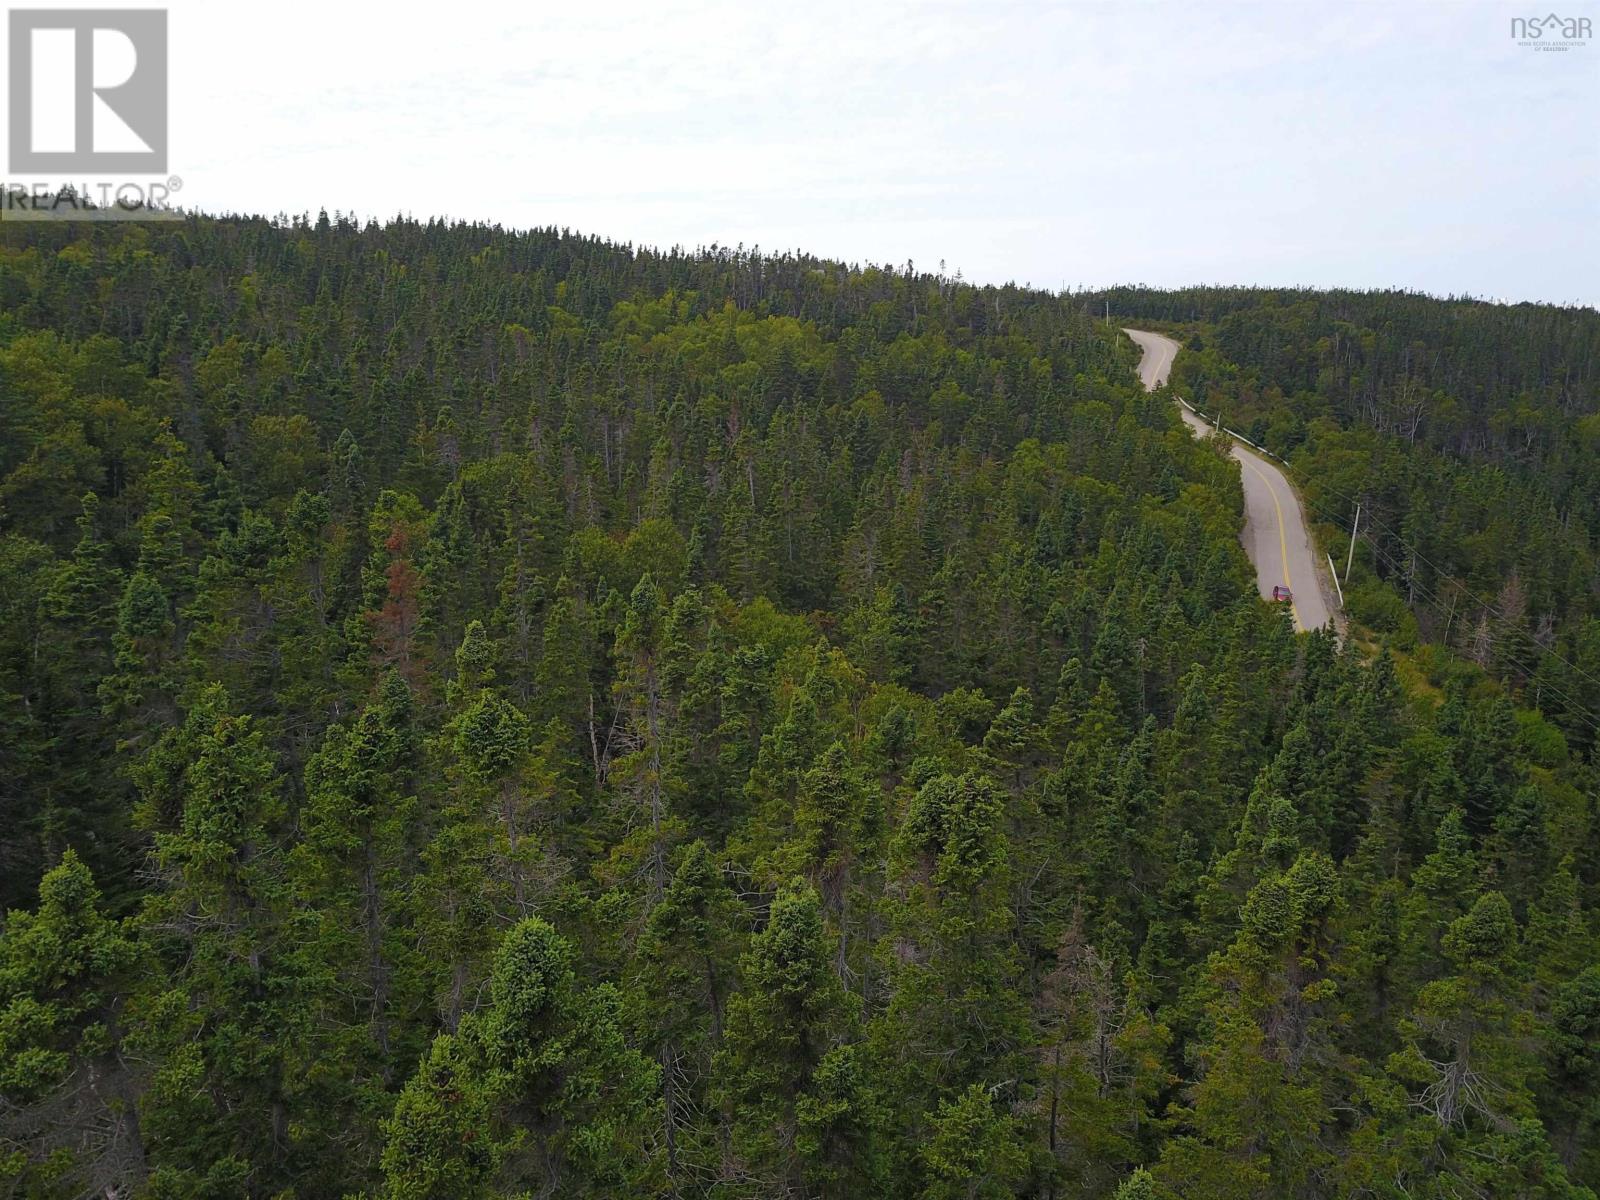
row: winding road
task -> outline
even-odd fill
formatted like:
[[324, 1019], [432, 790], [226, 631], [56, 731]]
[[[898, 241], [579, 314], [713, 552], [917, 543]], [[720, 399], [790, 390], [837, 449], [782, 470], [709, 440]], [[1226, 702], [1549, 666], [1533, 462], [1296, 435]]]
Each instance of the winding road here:
[[[1302, 631], [1324, 627], [1333, 619], [1333, 608], [1325, 592], [1318, 558], [1299, 498], [1279, 467], [1234, 439], [1231, 454], [1240, 464], [1245, 503], [1245, 526], [1240, 540], [1256, 569], [1259, 593], [1270, 601], [1274, 585], [1287, 585], [1292, 591], [1291, 609], [1296, 629]], [[1139, 373], [1145, 387], [1150, 390], [1166, 382], [1180, 343], [1153, 332], [1123, 329], [1142, 350]], [[1180, 411], [1185, 422], [1199, 437], [1211, 433], [1212, 427], [1185, 405]]]

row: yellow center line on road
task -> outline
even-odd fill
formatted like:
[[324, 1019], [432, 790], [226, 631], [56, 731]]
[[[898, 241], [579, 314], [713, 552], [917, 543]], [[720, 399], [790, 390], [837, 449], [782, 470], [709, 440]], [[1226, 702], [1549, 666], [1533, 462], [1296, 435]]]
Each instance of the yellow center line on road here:
[[1298, 611], [1297, 604], [1294, 598], [1296, 591], [1295, 584], [1291, 578], [1287, 550], [1284, 518], [1278, 497], [1269, 477], [1247, 457], [1240, 453], [1239, 458], [1241, 465], [1248, 467], [1265, 485], [1271, 497], [1277, 517], [1284, 580], [1284, 584], [1291, 592], [1290, 606], [1296, 628], [1304, 630], [1305, 626]]

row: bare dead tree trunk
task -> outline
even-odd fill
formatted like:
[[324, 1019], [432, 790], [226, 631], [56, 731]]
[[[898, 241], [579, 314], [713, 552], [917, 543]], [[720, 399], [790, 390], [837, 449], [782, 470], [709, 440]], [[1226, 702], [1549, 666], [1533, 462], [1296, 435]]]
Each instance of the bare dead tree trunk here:
[[369, 968], [369, 981], [372, 992], [372, 1017], [374, 1037], [381, 1052], [383, 1061], [382, 1076], [386, 1085], [392, 1082], [389, 1029], [387, 1010], [389, 973], [383, 953], [383, 914], [378, 886], [375, 850], [368, 838], [363, 867], [363, 886]]

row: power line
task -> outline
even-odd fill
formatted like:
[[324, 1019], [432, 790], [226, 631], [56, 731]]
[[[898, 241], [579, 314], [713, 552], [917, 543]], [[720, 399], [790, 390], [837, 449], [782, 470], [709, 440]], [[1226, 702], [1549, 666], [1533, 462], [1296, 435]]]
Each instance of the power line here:
[[[1417, 548], [1372, 515], [1369, 505], [1367, 516], [1369, 529], [1368, 544], [1375, 544], [1370, 539], [1370, 529], [1374, 525], [1409, 552], [1414, 558], [1430, 568], [1436, 576], [1454, 585], [1469, 599], [1477, 603], [1497, 619], [1506, 620], [1505, 614], [1499, 606], [1474, 592], [1464, 581], [1444, 570], [1421, 553]], [[1600, 686], [1600, 680], [1568, 660], [1552, 647], [1542, 651], [1590, 683]], [[1319, 479], [1315, 484], [1348, 502], [1360, 506], [1362, 501]], [[1313, 508], [1337, 524], [1343, 524], [1340, 519], [1306, 497]], [[1397, 572], [1406, 576], [1416, 586], [1414, 574], [1390, 562]]]
[[[1465, 582], [1441, 568], [1405, 539], [1373, 516], [1369, 505], [1367, 515], [1368, 528], [1364, 539], [1377, 555], [1398, 575], [1404, 575], [1413, 589], [1420, 590], [1434, 605], [1442, 607], [1443, 603], [1438, 594], [1419, 582], [1414, 571], [1409, 571], [1382, 552], [1371, 531], [1374, 526], [1410, 553], [1413, 558], [1429, 567], [1436, 576], [1448, 582], [1498, 620], [1506, 620], [1503, 610], [1496, 604], [1475, 593]], [[1567, 705], [1568, 711], [1579, 716], [1599, 734], [1600, 726], [1588, 709], [1548, 682], [1542, 681], [1538, 686], [1553, 693]], [[1600, 680], [1567, 659], [1553, 647], [1541, 648], [1541, 653], [1554, 659], [1580, 678], [1600, 687]], [[1355, 506], [1361, 512], [1363, 501], [1322, 480], [1315, 480], [1316, 486]], [[1337, 526], [1343, 526], [1343, 520], [1305, 495], [1305, 499], [1312, 508]], [[1532, 678], [1536, 674], [1538, 663], [1529, 664], [1506, 654]], [[1283, 465], [1286, 471], [1294, 470], [1289, 461], [1263, 448], [1258, 448]], [[1179, 401], [1203, 419], [1208, 415], [1178, 397]], [[1250, 440], [1226, 430], [1232, 436], [1254, 447]], [[1352, 527], [1352, 546], [1357, 534]]]
[[[1551, 682], [1541, 680], [1538, 686], [1563, 702], [1568, 713], [1579, 718], [1595, 732], [1600, 734], [1600, 723], [1585, 705]], [[1395, 561], [1369, 533], [1363, 539], [1382, 562], [1397, 574], [1407, 574], [1403, 565]], [[1522, 657], [1503, 647], [1502, 654], [1531, 678], [1536, 676], [1539, 663], [1537, 658]], [[1444, 599], [1438, 592], [1411, 575], [1410, 584], [1423, 594], [1423, 598], [1437, 607], [1444, 607]], [[1471, 592], [1458, 580], [1443, 572], [1438, 572], [1470, 596]], [[1492, 615], [1504, 619], [1502, 614], [1491, 605], [1484, 605]], [[1543, 651], [1565, 664], [1565, 659], [1551, 651]], [[1331, 517], [1326, 510], [1312, 504], [1318, 511]], [[1587, 678], [1587, 673], [1578, 670], [1579, 674]]]
[[[1540, 688], [1549, 692], [1564, 704], [1568, 715], [1578, 718], [1593, 732], [1600, 735], [1600, 721], [1581, 703], [1553, 683], [1541, 681]], [[1531, 678], [1537, 673], [1537, 658], [1531, 661], [1516, 654], [1513, 650], [1502, 647], [1502, 654]], [[1370, 538], [1368, 542], [1376, 555], [1394, 570], [1401, 571], [1401, 567]], [[1433, 604], [1442, 606], [1442, 598], [1424, 584], [1415, 584]]]
[[[1443, 607], [1443, 598], [1385, 552], [1372, 534], [1373, 527], [1386, 534], [1426, 565], [1439, 577], [1453, 585], [1497, 619], [1504, 620], [1505, 616], [1498, 606], [1478, 596], [1461, 580], [1440, 568], [1404, 539], [1372, 516], [1369, 507], [1367, 514], [1368, 529], [1360, 537], [1395, 574], [1405, 576], [1413, 589], [1423, 593], [1423, 598], [1438, 607]], [[1600, 721], [1581, 703], [1548, 681], [1540, 681], [1539, 687], [1562, 701], [1568, 713], [1579, 718], [1593, 731], [1600, 735]], [[1541, 650], [1581, 677], [1600, 686], [1600, 682], [1551, 648]], [[1503, 649], [1502, 653], [1532, 679], [1537, 673], [1538, 660], [1529, 661]], [[1306, 495], [1305, 499], [1312, 509], [1336, 525], [1343, 525], [1342, 519]], [[1362, 502], [1337, 488], [1319, 481], [1319, 486], [1361, 509]], [[1290, 466], [1287, 460], [1278, 458], [1286, 469]], [[1353, 527], [1352, 545], [1357, 535]], [[1203, 418], [1207, 415], [1194, 409]]]
[[[1371, 515], [1370, 506], [1366, 514], [1369, 527], [1367, 540], [1369, 545], [1377, 546], [1371, 538], [1371, 527], [1375, 526], [1409, 552], [1414, 558], [1427, 566], [1439, 577], [1455, 585], [1462, 593], [1501, 620], [1506, 620], [1505, 615], [1498, 605], [1477, 594], [1462, 580], [1440, 567], [1400, 535]], [[1600, 680], [1568, 660], [1551, 647], [1542, 651], [1590, 683], [1600, 686]], [[1357, 508], [1358, 513], [1362, 512], [1363, 500], [1346, 493], [1324, 480], [1309, 481]], [[1338, 526], [1343, 526], [1343, 519], [1305, 496], [1312, 508]], [[1414, 587], [1418, 586], [1413, 574], [1391, 560], [1385, 559], [1397, 573], [1405, 575]], [[1290, 462], [1269, 451], [1264, 451], [1288, 469], [1294, 470]], [[1240, 440], [1254, 446], [1249, 440], [1234, 434]], [[1206, 416], [1197, 409], [1193, 409], [1199, 416]]]

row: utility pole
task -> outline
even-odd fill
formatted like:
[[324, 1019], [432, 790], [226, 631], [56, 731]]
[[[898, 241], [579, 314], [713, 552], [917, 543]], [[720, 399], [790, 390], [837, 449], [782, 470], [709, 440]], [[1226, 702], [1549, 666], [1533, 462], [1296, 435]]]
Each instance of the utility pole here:
[[1353, 523], [1345, 576], [1345, 582], [1347, 582], [1353, 563], [1353, 553], [1361, 512], [1361, 504], [1358, 500], [1358, 506]]
[[1105, 321], [1108, 328], [1110, 327], [1109, 312], [1109, 299], [1105, 303]]

